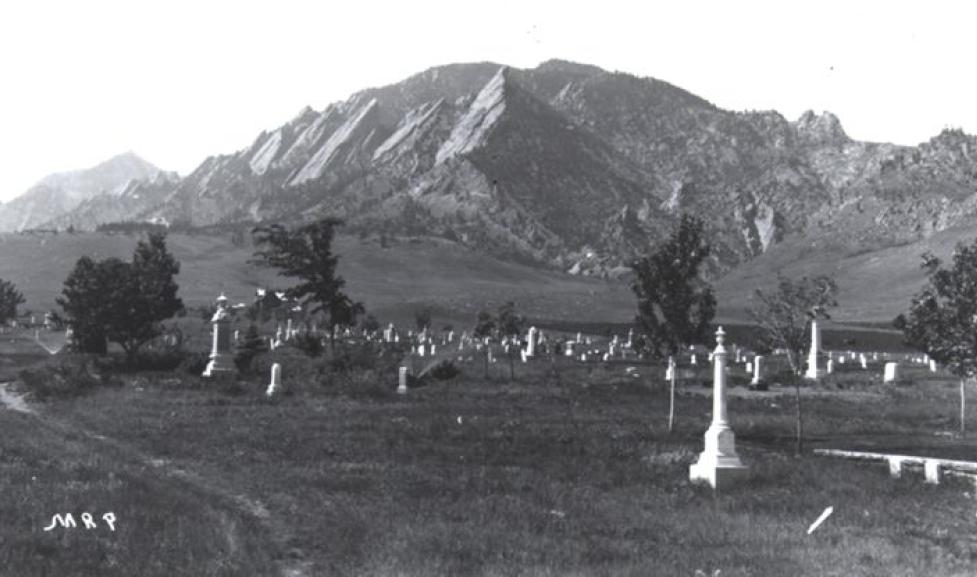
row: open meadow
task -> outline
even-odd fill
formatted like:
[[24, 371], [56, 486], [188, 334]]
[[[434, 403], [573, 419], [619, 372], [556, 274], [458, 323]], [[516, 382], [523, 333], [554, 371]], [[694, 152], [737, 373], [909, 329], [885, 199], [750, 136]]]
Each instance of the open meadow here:
[[[675, 431], [666, 432], [668, 394], [661, 367], [626, 361], [584, 364], [558, 358], [515, 364], [515, 381], [504, 358], [486, 368], [480, 360], [459, 363], [460, 375], [416, 383], [406, 396], [396, 395], [396, 362], [378, 360], [370, 370], [309, 359], [288, 344], [266, 356], [283, 363], [284, 397], [265, 399], [266, 372], [217, 384], [184, 371], [120, 373], [78, 396], [53, 396], [41, 402], [17, 376], [24, 365], [69, 362], [46, 354], [23, 332], [0, 336], [0, 381], [10, 380], [9, 395], [26, 393], [28, 413], [0, 408], [1, 567], [18, 566], [17, 575], [292, 575], [711, 575], [733, 576], [972, 575], [977, 573], [977, 497], [972, 483], [952, 478], [938, 486], [925, 484], [920, 472], [891, 480], [885, 466], [815, 456], [811, 448], [865, 448], [964, 458], [977, 448], [974, 436], [954, 436], [958, 414], [956, 381], [910, 366], [899, 385], [881, 385], [881, 366], [840, 370], [818, 386], [803, 388], [806, 451], [794, 456], [794, 390], [773, 384], [768, 392], [731, 388], [728, 411], [742, 460], [750, 467], [748, 481], [721, 492], [690, 484], [688, 467], [700, 451], [711, 408], [708, 365], [686, 372], [677, 397]], [[99, 527], [44, 530], [54, 514], [92, 512]], [[806, 529], [828, 505], [835, 512], [810, 536]], [[117, 519], [113, 532], [100, 519], [108, 511]], [[733, 383], [744, 383], [745, 374], [734, 366]]]

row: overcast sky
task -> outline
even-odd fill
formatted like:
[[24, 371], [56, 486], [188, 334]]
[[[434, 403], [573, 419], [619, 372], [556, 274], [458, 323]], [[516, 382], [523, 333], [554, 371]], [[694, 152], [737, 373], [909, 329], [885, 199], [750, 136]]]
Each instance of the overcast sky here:
[[307, 104], [317, 109], [363, 88], [395, 82], [430, 67], [451, 62], [488, 60], [528, 68], [550, 58], [567, 59], [669, 81], [728, 109], [775, 109], [792, 120], [808, 109], [836, 112], [851, 137], [916, 145], [949, 126], [977, 133], [977, 76], [974, 72], [976, 10], [966, 2], [760, 2], [756, 1], [584, 2], [485, 1], [473, 3], [412, 0], [359, 2], [168, 0], [155, 1], [28, 0], [0, 4], [0, 200], [10, 199], [50, 172], [87, 167], [129, 149], [165, 169], [186, 174], [208, 155], [235, 151], [250, 144], [260, 131], [282, 125]]

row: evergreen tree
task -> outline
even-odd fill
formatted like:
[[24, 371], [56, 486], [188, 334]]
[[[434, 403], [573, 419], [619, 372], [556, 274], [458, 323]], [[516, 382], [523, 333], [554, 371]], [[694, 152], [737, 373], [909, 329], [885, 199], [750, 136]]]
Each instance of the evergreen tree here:
[[708, 342], [710, 325], [715, 314], [716, 302], [711, 286], [700, 277], [700, 267], [710, 254], [710, 247], [704, 238], [703, 222], [694, 216], [683, 215], [677, 230], [654, 252], [635, 261], [632, 268], [637, 276], [631, 287], [638, 299], [637, 323], [644, 336], [645, 349], [659, 358], [674, 354], [688, 345]]
[[12, 282], [0, 279], [0, 325], [6, 324], [9, 321], [17, 317], [17, 307], [25, 302], [22, 293], [20, 293]]

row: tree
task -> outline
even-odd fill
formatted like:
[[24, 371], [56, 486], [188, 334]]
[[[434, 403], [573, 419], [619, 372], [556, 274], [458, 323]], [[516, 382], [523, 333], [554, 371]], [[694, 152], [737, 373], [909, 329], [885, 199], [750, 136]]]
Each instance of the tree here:
[[[523, 331], [525, 319], [516, 313], [514, 302], [510, 301], [500, 306], [497, 312], [495, 323], [494, 323], [500, 338], [507, 337], [515, 340], [517, 344]], [[510, 346], [507, 356], [509, 361], [510, 371], [510, 380], [514, 380], [514, 359], [519, 347], [514, 347]]]
[[638, 299], [637, 325], [644, 334], [645, 349], [658, 358], [676, 354], [688, 345], [706, 342], [709, 337], [709, 328], [715, 314], [716, 302], [711, 286], [700, 277], [700, 267], [710, 254], [710, 247], [704, 238], [702, 221], [694, 216], [683, 215], [677, 230], [654, 252], [635, 261], [632, 266], [636, 276], [631, 286]]
[[826, 309], [836, 306], [837, 285], [831, 277], [822, 275], [811, 279], [803, 277], [795, 281], [779, 275], [776, 290], [767, 293], [757, 288], [754, 295], [754, 302], [748, 310], [749, 317], [761, 327], [761, 346], [769, 349], [780, 348], [786, 350], [795, 392], [795, 450], [798, 454], [802, 451], [803, 435], [803, 416], [800, 391], [801, 380], [799, 376], [804, 349], [810, 347], [810, 334], [808, 323], [818, 317], [830, 318]]
[[12, 282], [0, 279], [0, 325], [6, 324], [9, 320], [17, 318], [17, 307], [25, 302], [23, 295], [16, 288]]
[[379, 322], [374, 315], [368, 314], [364, 319], [361, 324], [362, 329], [368, 333], [375, 333], [380, 330], [381, 326]]
[[338, 257], [332, 253], [332, 245], [336, 229], [343, 221], [333, 218], [327, 218], [290, 230], [278, 224], [262, 227], [256, 227], [252, 232], [257, 249], [251, 263], [279, 269], [279, 275], [296, 278], [302, 282], [286, 290], [287, 296], [311, 306], [310, 313], [324, 315], [329, 329], [331, 349], [335, 349], [335, 327], [354, 325], [357, 317], [364, 312], [363, 304], [354, 301], [342, 291], [346, 281], [337, 274]]
[[970, 245], [958, 244], [952, 256], [952, 266], [943, 269], [941, 260], [929, 253], [924, 254], [922, 266], [928, 277], [928, 284], [912, 298], [908, 313], [900, 314], [895, 321], [896, 328], [902, 330], [907, 344], [924, 352], [960, 379], [961, 420], [960, 425], [961, 434], [965, 431], [964, 411], [966, 398], [965, 382], [977, 378], [977, 238]]
[[837, 306], [835, 298], [837, 291], [836, 282], [830, 277], [823, 275], [812, 278], [802, 277], [796, 281], [779, 275], [776, 289], [768, 292], [758, 289], [754, 292], [753, 302], [746, 312], [761, 329], [761, 346], [771, 349], [785, 349], [790, 369], [796, 374], [800, 373], [805, 350], [810, 347], [810, 336], [809, 323], [817, 312], [828, 318], [827, 309]]
[[180, 265], [165, 247], [165, 233], [152, 232], [137, 244], [132, 261], [128, 263], [116, 258], [111, 258], [96, 262], [88, 257], [81, 257], [65, 281], [61, 297], [57, 300], [74, 332], [76, 347], [83, 352], [106, 354], [108, 341], [118, 343], [124, 350], [128, 363], [134, 359], [142, 345], [162, 333], [161, 321], [173, 317], [183, 306], [181, 299], [177, 297], [178, 287], [173, 277], [179, 273]]
[[423, 307], [415, 311], [414, 315], [416, 328], [418, 332], [422, 332], [430, 327], [432, 322], [432, 313], [430, 308], [426, 307]]

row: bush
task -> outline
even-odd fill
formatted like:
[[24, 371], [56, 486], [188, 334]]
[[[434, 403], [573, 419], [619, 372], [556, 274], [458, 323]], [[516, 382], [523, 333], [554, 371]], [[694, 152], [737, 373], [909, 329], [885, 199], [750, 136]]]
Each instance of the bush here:
[[196, 376], [201, 376], [210, 361], [209, 354], [201, 352], [185, 352], [179, 366], [179, 370], [188, 374]]
[[398, 355], [386, 354], [385, 350], [372, 343], [363, 343], [337, 348], [335, 356], [329, 361], [331, 369], [338, 373], [345, 373], [355, 371], [361, 371], [374, 369], [380, 372], [390, 370], [395, 373], [399, 363]]
[[122, 386], [122, 381], [109, 373], [107, 363], [96, 356], [84, 355], [66, 355], [20, 371], [19, 377], [24, 386], [36, 399], [61, 398], [83, 395], [100, 386]]
[[435, 380], [448, 380], [456, 377], [461, 374], [460, 369], [455, 365], [453, 361], [445, 359], [438, 362], [432, 366], [421, 375], [424, 376], [428, 376]]
[[154, 350], [140, 351], [134, 358], [131, 364], [125, 368], [131, 371], [157, 371], [164, 372], [173, 371], [181, 367], [189, 353], [176, 349], [170, 349], [168, 350]]
[[323, 343], [321, 338], [309, 332], [303, 332], [293, 336], [287, 343], [303, 352], [307, 355], [313, 357], [319, 357], [323, 352], [324, 348]]
[[331, 370], [327, 361], [320, 357], [310, 357], [294, 347], [281, 347], [273, 351], [259, 354], [254, 359], [252, 365], [254, 369], [254, 377], [261, 385], [267, 385], [270, 378], [271, 368], [274, 363], [279, 363], [282, 367], [282, 383], [285, 391], [309, 390], [313, 391], [331, 383]]

